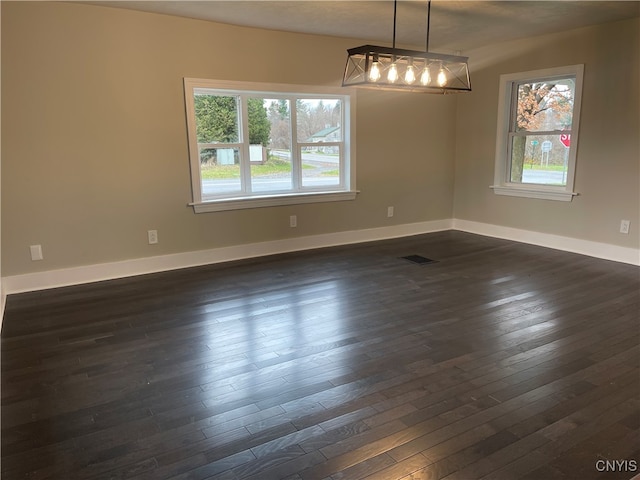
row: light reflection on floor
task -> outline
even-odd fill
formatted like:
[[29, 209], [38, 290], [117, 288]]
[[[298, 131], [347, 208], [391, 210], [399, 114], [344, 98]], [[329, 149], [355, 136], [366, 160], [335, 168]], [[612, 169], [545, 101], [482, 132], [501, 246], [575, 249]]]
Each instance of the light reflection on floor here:
[[[210, 350], [206, 355], [209, 368], [202, 370], [203, 389], [219, 390], [219, 402], [226, 402], [233, 393], [228, 390], [229, 386], [250, 396], [271, 389], [274, 395], [292, 385], [300, 386], [327, 381], [351, 373], [349, 348], [336, 348], [336, 343], [348, 336], [348, 327], [345, 323], [348, 316], [343, 313], [349, 310], [350, 299], [341, 292], [341, 280], [327, 280], [319, 282], [265, 292], [249, 293], [241, 298], [223, 300], [203, 306], [203, 312], [207, 312], [206, 343]], [[236, 367], [239, 371], [238, 375], [228, 378], [228, 371]], [[219, 383], [215, 381], [223, 371], [226, 379]], [[282, 361], [289, 356], [292, 361]], [[330, 356], [324, 352], [330, 351]]]

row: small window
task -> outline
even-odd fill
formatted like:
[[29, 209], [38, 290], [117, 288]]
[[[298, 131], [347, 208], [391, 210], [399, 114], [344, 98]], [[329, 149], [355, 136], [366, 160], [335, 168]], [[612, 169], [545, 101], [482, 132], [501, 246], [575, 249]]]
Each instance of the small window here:
[[573, 190], [574, 184], [583, 65], [572, 66], [501, 76], [498, 121], [494, 190], [495, 194], [569, 201], [577, 194]]
[[354, 163], [351, 146], [351, 131], [354, 127], [351, 96], [335, 89], [283, 86], [185, 79], [185, 92], [194, 210], [199, 213], [204, 212], [289, 204], [349, 200], [355, 198]]

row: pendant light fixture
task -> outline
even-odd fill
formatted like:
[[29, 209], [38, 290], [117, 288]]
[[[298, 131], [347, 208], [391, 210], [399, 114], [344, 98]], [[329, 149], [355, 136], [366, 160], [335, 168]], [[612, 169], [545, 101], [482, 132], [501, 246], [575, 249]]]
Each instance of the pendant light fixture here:
[[426, 49], [424, 52], [396, 48], [396, 34], [397, 0], [394, 1], [393, 36], [393, 47], [366, 45], [349, 49], [342, 85], [393, 90], [399, 90], [432, 93], [441, 93], [465, 91], [471, 91], [467, 57], [429, 52], [429, 44], [431, 1], [428, 2], [427, 11]]

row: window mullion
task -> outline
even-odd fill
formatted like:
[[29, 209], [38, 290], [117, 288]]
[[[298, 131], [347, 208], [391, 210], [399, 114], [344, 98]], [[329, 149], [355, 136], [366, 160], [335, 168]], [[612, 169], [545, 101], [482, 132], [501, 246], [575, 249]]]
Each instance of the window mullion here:
[[290, 105], [290, 121], [291, 143], [292, 182], [293, 191], [300, 191], [302, 187], [302, 171], [301, 148], [298, 143], [297, 120], [297, 98], [293, 97], [289, 97]]
[[[513, 150], [513, 139], [516, 133], [512, 132], [508, 132], [507, 137], [507, 143], [506, 147], [507, 155], [507, 159], [511, 159]], [[507, 160], [506, 162], [503, 183], [511, 183], [512, 170], [512, 166], [511, 162]]]
[[510, 109], [509, 116], [510, 114], [509, 125], [509, 131], [514, 132], [518, 129], [516, 128], [517, 122], [517, 103], [518, 105], [517, 96], [517, 90], [518, 90], [516, 82], [511, 82], [510, 85], [511, 92], [510, 99]]
[[549, 131], [525, 130], [520, 130], [522, 131], [512, 132], [508, 133], [510, 137], [521, 136], [530, 136], [561, 135], [565, 134], [570, 135], [572, 130], [553, 130]]
[[240, 118], [239, 120], [241, 133], [240, 158], [241, 188], [244, 193], [252, 193], [250, 158], [249, 118], [248, 115], [248, 105], [247, 96], [243, 94], [239, 96], [241, 105], [240, 112]]
[[346, 176], [344, 156], [345, 154], [343, 146], [343, 142], [340, 142], [338, 146], [339, 162], [338, 166], [339, 168], [339, 185], [341, 189], [345, 187]]

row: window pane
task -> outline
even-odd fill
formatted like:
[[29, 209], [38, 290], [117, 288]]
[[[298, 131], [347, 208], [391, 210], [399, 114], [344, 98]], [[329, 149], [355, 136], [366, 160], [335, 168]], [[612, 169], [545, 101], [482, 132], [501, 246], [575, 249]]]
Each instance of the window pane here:
[[335, 145], [324, 145], [325, 142], [340, 142], [344, 138], [341, 126], [342, 118], [342, 102], [338, 99], [299, 99], [296, 103], [297, 127], [298, 142], [305, 143], [317, 143], [317, 146], [305, 146], [301, 148], [302, 171], [302, 186], [309, 188], [328, 186], [335, 187], [340, 186], [340, 178], [339, 174], [341, 158], [339, 147]]
[[235, 96], [223, 96], [196, 92], [194, 96], [194, 105], [195, 109], [197, 142], [201, 144], [224, 143], [239, 143], [239, 134], [238, 107], [239, 97]]
[[296, 104], [297, 128], [297, 141], [301, 143], [332, 142], [342, 141], [342, 131], [341, 127], [342, 109], [342, 104], [341, 100], [335, 99], [297, 99]]
[[572, 115], [575, 92], [575, 81], [571, 78], [517, 84], [516, 131], [541, 131], [570, 130], [572, 125]]
[[569, 156], [570, 134], [558, 134], [556, 135], [536, 135], [514, 136], [512, 140], [512, 159], [510, 167], [510, 180], [514, 183], [527, 183], [531, 184], [565, 186], [567, 181], [568, 160]]
[[253, 192], [287, 191], [292, 189], [291, 135], [290, 106], [289, 99], [249, 98], [248, 105], [250, 148], [251, 179]]
[[239, 148], [200, 148], [201, 170], [201, 187], [203, 197], [207, 197], [230, 193], [236, 193], [241, 191], [241, 186], [239, 156]]
[[338, 146], [317, 144], [319, 146], [306, 146], [301, 148], [302, 170], [302, 183], [303, 187], [340, 186], [340, 174], [339, 176], [341, 157]]

